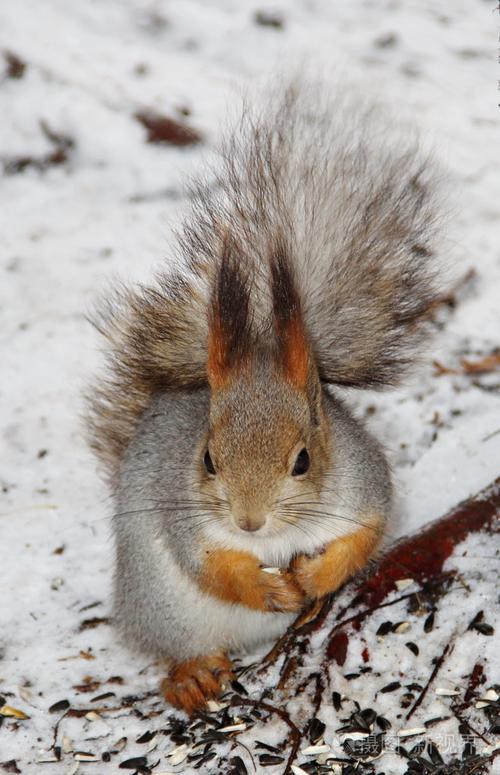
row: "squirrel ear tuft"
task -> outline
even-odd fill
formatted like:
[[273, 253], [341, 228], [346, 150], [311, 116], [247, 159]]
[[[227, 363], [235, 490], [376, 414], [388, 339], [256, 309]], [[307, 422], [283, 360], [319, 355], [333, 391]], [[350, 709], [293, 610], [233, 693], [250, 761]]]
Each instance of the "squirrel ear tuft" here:
[[307, 385], [311, 364], [309, 347], [303, 322], [300, 300], [295, 284], [291, 264], [288, 259], [286, 247], [281, 239], [275, 244], [270, 261], [274, 320], [277, 336], [278, 351], [285, 375], [296, 386], [303, 389]]
[[210, 386], [214, 390], [222, 389], [227, 386], [232, 376], [247, 358], [251, 347], [251, 331], [249, 309], [249, 296], [248, 279], [242, 270], [236, 254], [234, 243], [229, 235], [225, 235], [221, 259], [216, 272], [209, 315], [207, 375]]

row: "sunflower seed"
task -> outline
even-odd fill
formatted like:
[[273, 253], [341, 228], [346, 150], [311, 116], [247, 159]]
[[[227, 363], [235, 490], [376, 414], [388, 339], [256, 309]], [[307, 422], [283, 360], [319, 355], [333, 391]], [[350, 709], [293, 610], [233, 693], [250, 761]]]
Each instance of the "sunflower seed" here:
[[70, 706], [70, 704], [68, 700], [66, 698], [55, 703], [49, 707], [49, 713], [54, 713], [63, 711], [67, 710]]
[[301, 749], [301, 753], [304, 755], [316, 755], [330, 752], [330, 746], [325, 744], [320, 745], [312, 745], [305, 748]]
[[383, 637], [392, 631], [393, 623], [394, 622], [388, 621], [384, 621], [379, 627], [376, 632], [377, 637]]
[[309, 740], [314, 744], [318, 742], [322, 737], [324, 733], [326, 726], [321, 720], [317, 718], [313, 718], [310, 723], [309, 728]]
[[400, 579], [395, 581], [395, 585], [398, 591], [403, 591], [414, 583], [414, 579], [410, 578], [403, 578], [405, 579]]
[[247, 727], [246, 723], [242, 722], [244, 723], [238, 723], [226, 726], [218, 729], [219, 732], [224, 733], [236, 731], [242, 731], [246, 729]]
[[305, 770], [298, 766], [293, 764], [292, 763], [291, 768], [293, 775], [308, 775], [308, 774]]
[[404, 729], [399, 731], [399, 736], [404, 738], [413, 736], [421, 734], [424, 734], [426, 730], [425, 727], [416, 727]]
[[411, 623], [407, 621], [403, 621], [398, 623], [394, 626], [392, 631], [395, 633], [400, 634], [407, 632], [411, 627]]
[[174, 765], [179, 764], [185, 760], [190, 752], [190, 750], [186, 744], [182, 744], [167, 754], [167, 756], [170, 760], [170, 764]]
[[401, 683], [398, 681], [393, 681], [388, 684], [380, 689], [380, 693], [389, 693], [395, 691], [401, 687]]
[[207, 705], [208, 708], [210, 712], [217, 712], [224, 709], [228, 707], [228, 703], [221, 703], [214, 700], [208, 700]]

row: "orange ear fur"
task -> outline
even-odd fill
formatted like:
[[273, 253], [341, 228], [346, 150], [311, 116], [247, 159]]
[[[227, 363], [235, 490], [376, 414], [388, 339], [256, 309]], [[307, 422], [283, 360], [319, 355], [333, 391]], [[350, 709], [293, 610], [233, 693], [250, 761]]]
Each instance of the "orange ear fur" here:
[[302, 318], [300, 299], [295, 286], [292, 267], [288, 259], [287, 248], [280, 239], [276, 244], [271, 256], [271, 271], [273, 308], [279, 355], [281, 359], [285, 375], [288, 380], [301, 389], [305, 388], [308, 378], [310, 366], [309, 348]]
[[213, 390], [219, 390], [224, 388], [227, 384], [229, 375], [227, 365], [227, 343], [225, 343], [223, 335], [223, 328], [220, 322], [220, 317], [218, 311], [214, 310], [208, 337], [208, 348], [207, 371], [208, 378], [210, 385]]
[[248, 279], [242, 270], [234, 244], [229, 235], [225, 235], [220, 263], [215, 277], [209, 321], [207, 371], [209, 383], [213, 390], [219, 390], [226, 387], [238, 369], [247, 359], [251, 349], [251, 331], [249, 313], [249, 298]]
[[299, 388], [305, 388], [308, 379], [309, 369], [309, 359], [308, 348], [304, 330], [300, 314], [296, 314], [287, 321], [286, 325], [278, 328], [279, 344], [283, 360], [283, 365], [285, 374], [288, 379]]

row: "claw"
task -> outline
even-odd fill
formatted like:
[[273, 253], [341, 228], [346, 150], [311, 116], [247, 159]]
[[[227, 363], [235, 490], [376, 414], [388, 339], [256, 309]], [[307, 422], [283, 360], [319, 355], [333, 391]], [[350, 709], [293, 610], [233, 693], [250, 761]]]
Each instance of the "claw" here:
[[217, 654], [200, 657], [180, 663], [175, 664], [161, 683], [161, 690], [166, 700], [175, 707], [185, 711], [189, 716], [195, 711], [206, 707], [208, 700], [217, 698], [224, 690], [225, 683], [233, 678], [232, 664], [224, 654]]

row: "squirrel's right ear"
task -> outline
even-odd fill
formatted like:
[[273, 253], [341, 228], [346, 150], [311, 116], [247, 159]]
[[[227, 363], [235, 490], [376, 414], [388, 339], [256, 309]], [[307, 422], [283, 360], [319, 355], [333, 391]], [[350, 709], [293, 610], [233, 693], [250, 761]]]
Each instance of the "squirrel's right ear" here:
[[251, 348], [251, 330], [249, 316], [249, 294], [248, 279], [243, 273], [235, 251], [235, 247], [229, 235], [225, 235], [221, 259], [217, 269], [209, 314], [207, 375], [211, 390], [220, 390], [226, 387], [235, 373], [248, 359]]

